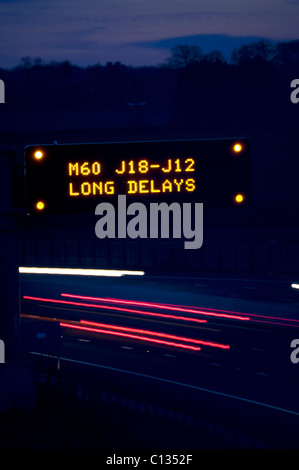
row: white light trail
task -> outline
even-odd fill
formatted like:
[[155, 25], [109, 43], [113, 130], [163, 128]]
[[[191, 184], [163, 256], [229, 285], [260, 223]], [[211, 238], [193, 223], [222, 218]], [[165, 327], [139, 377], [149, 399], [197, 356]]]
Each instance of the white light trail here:
[[97, 276], [120, 277], [126, 275], [130, 275], [141, 276], [145, 274], [144, 271], [136, 271], [116, 270], [94, 269], [82, 269], [78, 268], [74, 269], [70, 268], [56, 268], [42, 267], [44, 268], [38, 267], [19, 267], [19, 273], [32, 274], [41, 274], [64, 275], [70, 275], [93, 276]]

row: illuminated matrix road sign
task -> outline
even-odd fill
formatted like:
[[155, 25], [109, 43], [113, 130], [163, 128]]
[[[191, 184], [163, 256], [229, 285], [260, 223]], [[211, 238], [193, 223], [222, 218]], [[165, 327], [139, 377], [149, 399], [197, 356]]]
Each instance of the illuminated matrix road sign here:
[[202, 202], [205, 207], [231, 207], [235, 205], [248, 205], [251, 201], [251, 162], [249, 141], [245, 139], [220, 139], [208, 140], [197, 140], [105, 143], [77, 144], [30, 145], [25, 148], [27, 210], [29, 214], [44, 213], [60, 214], [75, 213], [93, 213], [97, 204], [101, 202], [117, 202], [117, 195], [126, 195], [128, 204], [132, 202], [165, 202], [169, 204], [173, 202]]

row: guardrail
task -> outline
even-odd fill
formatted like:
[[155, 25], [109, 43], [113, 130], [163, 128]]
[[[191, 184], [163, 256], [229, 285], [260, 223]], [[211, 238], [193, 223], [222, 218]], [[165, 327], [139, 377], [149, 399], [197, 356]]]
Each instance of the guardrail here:
[[[148, 433], [152, 441], [147, 445], [157, 444], [156, 429], [161, 440], [160, 445], [164, 446], [171, 441], [171, 445], [189, 448], [276, 448], [297, 448], [297, 416], [293, 416], [245, 402], [232, 400], [228, 397], [207, 394], [204, 390], [185, 389], [178, 384], [170, 384], [144, 377], [132, 376], [128, 374], [104, 369], [96, 373], [88, 369], [83, 373], [76, 368], [67, 370], [67, 362], [61, 362], [61, 369], [55, 371], [56, 361], [45, 356], [43, 360], [37, 359], [37, 386], [47, 408], [54, 402], [56, 413], [76, 410], [77, 416], [89, 416], [92, 423], [96, 424], [97, 433], [103, 431], [99, 424], [104, 422], [105, 436], [112, 436], [114, 446], [121, 444], [123, 449], [140, 441], [143, 446], [146, 442]], [[91, 426], [85, 428], [85, 438], [91, 434], [93, 438], [97, 435]], [[170, 435], [163, 436], [163, 430]], [[142, 426], [142, 436], [138, 435]], [[127, 441], [133, 438], [135, 443]], [[125, 432], [123, 427], [125, 422]]]
[[83, 267], [118, 268], [136, 268], [151, 271], [163, 270], [183, 272], [206, 272], [253, 273], [294, 274], [299, 273], [299, 245], [274, 244], [224, 243], [205, 243], [200, 250], [183, 250], [180, 244], [167, 240], [152, 241], [138, 240], [131, 241], [109, 240], [94, 241], [55, 239], [44, 239], [22, 238], [20, 242], [20, 250], [19, 257], [21, 265], [32, 266]]

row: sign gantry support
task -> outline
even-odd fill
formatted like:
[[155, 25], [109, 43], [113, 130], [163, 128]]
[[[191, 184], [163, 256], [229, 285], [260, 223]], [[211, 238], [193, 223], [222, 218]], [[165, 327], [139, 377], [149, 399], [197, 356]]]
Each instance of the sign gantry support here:
[[7, 363], [18, 359], [20, 355], [20, 307], [19, 284], [19, 255], [17, 213], [14, 203], [14, 185], [17, 154], [15, 147], [8, 147], [0, 146], [0, 154], [1, 168], [0, 177], [1, 181], [0, 188], [0, 338], [2, 342], [2, 357], [4, 352], [4, 362]]

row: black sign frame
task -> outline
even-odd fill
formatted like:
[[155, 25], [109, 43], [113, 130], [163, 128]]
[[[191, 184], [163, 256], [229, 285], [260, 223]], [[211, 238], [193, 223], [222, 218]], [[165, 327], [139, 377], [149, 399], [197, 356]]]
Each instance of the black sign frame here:
[[25, 148], [26, 187], [27, 214], [57, 214], [94, 213], [96, 205], [101, 202], [117, 203], [117, 195], [127, 194], [127, 203], [136, 202], [151, 203], [170, 202], [202, 202], [205, 208], [211, 207], [220, 208], [251, 205], [252, 199], [251, 149], [249, 140], [245, 138], [227, 138], [225, 139], [206, 139], [151, 141], [88, 143], [29, 145]]

